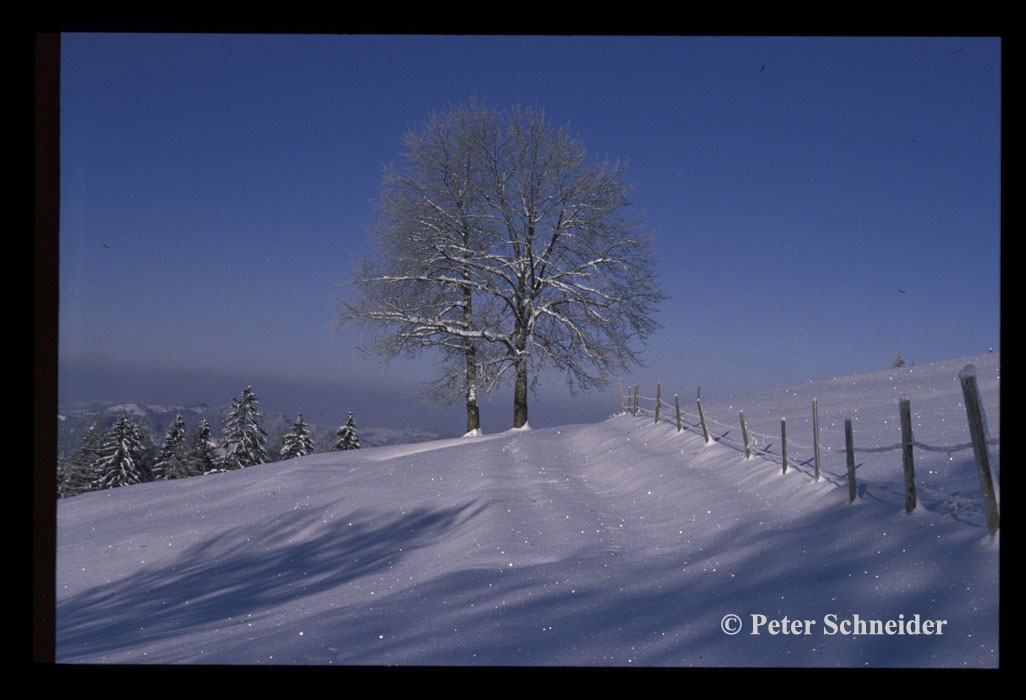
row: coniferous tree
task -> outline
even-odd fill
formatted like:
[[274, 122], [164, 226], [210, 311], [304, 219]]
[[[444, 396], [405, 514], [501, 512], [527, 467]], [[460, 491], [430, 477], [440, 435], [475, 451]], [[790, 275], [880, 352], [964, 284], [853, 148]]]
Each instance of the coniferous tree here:
[[352, 409], [348, 411], [346, 423], [337, 430], [337, 438], [332, 449], [338, 451], [343, 450], [360, 449], [359, 439], [356, 432]]
[[197, 427], [191, 439], [190, 450], [190, 473], [194, 475], [205, 474], [215, 469], [214, 444], [211, 440], [211, 428], [205, 417]]
[[243, 390], [240, 398], [234, 399], [231, 411], [225, 421], [223, 445], [226, 453], [221, 463], [224, 469], [237, 469], [267, 462], [267, 458], [265, 445], [267, 436], [261, 424], [262, 415], [258, 409], [259, 401], [250, 386]]
[[76, 494], [70, 492], [68, 481], [69, 482], [71, 463], [71, 458], [59, 453], [57, 460], [57, 498], [59, 499]]
[[72, 453], [70, 458], [59, 464], [58, 483], [59, 497], [68, 497], [91, 490], [97, 476], [96, 467], [104, 436], [99, 429], [99, 425], [95, 423], [88, 428], [79, 445]]
[[144, 482], [150, 480], [150, 472], [147, 461], [149, 451], [143, 439], [136, 422], [128, 417], [126, 412], [122, 411], [119, 417], [104, 436], [96, 464], [96, 477], [93, 488], [104, 489]]
[[190, 476], [189, 456], [185, 423], [181, 414], [177, 414], [168, 431], [163, 445], [152, 469], [154, 479], [175, 479]]
[[280, 456], [282, 460], [305, 456], [313, 452], [314, 448], [310, 433], [303, 420], [302, 413], [300, 412], [290, 431], [283, 436], [282, 445]]

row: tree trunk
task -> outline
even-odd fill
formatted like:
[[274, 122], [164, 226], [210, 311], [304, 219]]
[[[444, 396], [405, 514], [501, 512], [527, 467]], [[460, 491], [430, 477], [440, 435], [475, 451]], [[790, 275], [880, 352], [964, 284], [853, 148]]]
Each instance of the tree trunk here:
[[526, 327], [518, 318], [515, 331], [516, 367], [516, 373], [514, 391], [514, 415], [513, 428], [520, 428], [528, 423], [528, 406], [527, 402], [528, 384], [528, 372], [525, 352], [527, 341]]
[[519, 360], [517, 364], [517, 369], [514, 392], [514, 428], [520, 428], [527, 424], [528, 420], [527, 389], [528, 384], [526, 362]]
[[528, 372], [526, 354], [528, 332], [527, 321], [527, 282], [522, 272], [518, 278], [517, 299], [517, 312], [515, 321], [514, 334], [515, 359], [516, 373], [514, 391], [514, 413], [513, 428], [520, 428], [527, 424], [528, 418], [527, 394], [528, 388]]
[[469, 433], [480, 429], [480, 423], [479, 410], [475, 395], [471, 393], [468, 393], [467, 404], [467, 432]]
[[466, 352], [466, 394], [467, 428], [468, 433], [480, 429], [480, 420], [479, 409], [477, 401], [477, 381], [476, 350], [472, 342], [468, 340]]
[[[477, 400], [477, 365], [476, 348], [473, 340], [467, 338], [464, 342], [465, 347], [466, 367], [465, 381], [467, 418], [467, 433], [478, 430], [480, 426], [480, 418]], [[472, 293], [469, 286], [463, 284], [462, 289], [464, 318], [469, 328], [472, 318]], [[464, 280], [469, 278], [469, 271], [465, 267], [462, 272]]]

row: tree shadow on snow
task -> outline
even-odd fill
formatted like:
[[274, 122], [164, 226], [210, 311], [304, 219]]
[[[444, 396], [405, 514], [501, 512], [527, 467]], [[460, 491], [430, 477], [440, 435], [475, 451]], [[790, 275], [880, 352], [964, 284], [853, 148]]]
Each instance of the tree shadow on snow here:
[[449, 531], [477, 515], [484, 508], [471, 503], [442, 510], [416, 510], [388, 520], [359, 511], [324, 523], [321, 512], [309, 514], [298, 511], [270, 519], [259, 527], [237, 527], [190, 547], [172, 562], [141, 569], [121, 579], [79, 593], [57, 604], [57, 662], [69, 662], [130, 648], [216, 626], [239, 624], [267, 609], [304, 598], [385, 569], [417, 549], [439, 541]]
[[[962, 635], [996, 640], [996, 621], [987, 605], [970, 610], [953, 581], [958, 581], [961, 557], [950, 554], [951, 543], [918, 541], [916, 566], [897, 565], [909, 540], [877, 533], [852, 534], [852, 529], [867, 522], [856, 509], [845, 517], [826, 512], [811, 518], [797, 517], [790, 527], [760, 531], [743, 524], [725, 531], [718, 547], [702, 552], [662, 554], [643, 563], [630, 558], [630, 575], [624, 575], [615, 556], [578, 556], [504, 572], [468, 569], [453, 571], [381, 601], [372, 611], [340, 611], [333, 642], [342, 652], [336, 662], [362, 664], [545, 666], [757, 666], [798, 667], [825, 666], [929, 666], [950, 664], [954, 656], [971, 666], [981, 664], [979, 652]], [[950, 622], [962, 634], [916, 638], [885, 636], [855, 638], [823, 635], [824, 614], [888, 619], [919, 612], [928, 618], [937, 612], [954, 613]], [[747, 626], [752, 613], [819, 621], [814, 634], [778, 636], [725, 635], [720, 620], [728, 613], [740, 614]], [[396, 632], [373, 646], [365, 642], [378, 629]], [[850, 537], [846, 547], [829, 544]]]

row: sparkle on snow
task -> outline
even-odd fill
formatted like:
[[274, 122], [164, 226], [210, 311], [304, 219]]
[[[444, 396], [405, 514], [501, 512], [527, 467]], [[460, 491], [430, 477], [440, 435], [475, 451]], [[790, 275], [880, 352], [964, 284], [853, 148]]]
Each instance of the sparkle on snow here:
[[[58, 662], [133, 663], [643, 666], [998, 666], [998, 538], [988, 536], [972, 450], [915, 452], [918, 508], [905, 516], [901, 451], [860, 452], [860, 448], [892, 445], [899, 437], [896, 394], [908, 394], [916, 417], [915, 439], [929, 445], [959, 445], [969, 440], [957, 376], [965, 360], [830, 380], [744, 398], [745, 418], [762, 451], [745, 460], [732, 401], [702, 400], [713, 441], [706, 445], [700, 426], [622, 414], [597, 424], [469, 436], [427, 443], [323, 453], [218, 474], [130, 485], [58, 501], [57, 654]], [[823, 635], [821, 621], [828, 614], [874, 620], [945, 619], [943, 636]], [[819, 621], [811, 635], [724, 634], [720, 621], [729, 614]], [[972, 357], [991, 431], [999, 425], [999, 354]], [[843, 423], [853, 419], [859, 497], [848, 505]], [[823, 470], [814, 481], [810, 406], [817, 397]], [[780, 474], [779, 419], [788, 420], [788, 472]], [[988, 446], [995, 478], [999, 477], [1000, 445]]]

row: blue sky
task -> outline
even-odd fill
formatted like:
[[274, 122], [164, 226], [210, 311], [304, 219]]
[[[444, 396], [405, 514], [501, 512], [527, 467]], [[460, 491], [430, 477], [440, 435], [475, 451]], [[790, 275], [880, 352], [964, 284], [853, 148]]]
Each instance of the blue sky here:
[[[224, 404], [252, 384], [265, 411], [302, 412], [307, 422], [340, 423], [350, 407], [364, 425], [424, 427], [457, 434], [466, 422], [461, 406], [434, 410], [417, 399], [418, 382], [430, 376], [431, 362], [398, 361], [386, 367], [358, 351], [364, 337], [333, 325], [350, 254], [366, 250], [383, 163], [397, 161], [402, 134], [436, 110], [474, 96], [492, 104], [536, 105], [580, 136], [592, 156], [626, 160], [636, 209], [656, 236], [657, 273], [668, 297], [657, 317], [664, 327], [650, 339], [641, 367], [623, 380], [687, 397], [737, 394], [888, 366], [899, 351], [918, 364], [1000, 350], [1001, 41], [997, 38], [629, 37], [66, 34], [62, 37], [59, 398]], [[543, 383], [529, 415], [534, 426], [599, 420], [617, 405], [617, 388], [573, 400], [557, 378]], [[512, 425], [512, 400], [505, 390], [483, 404], [482, 419], [486, 432]]]

